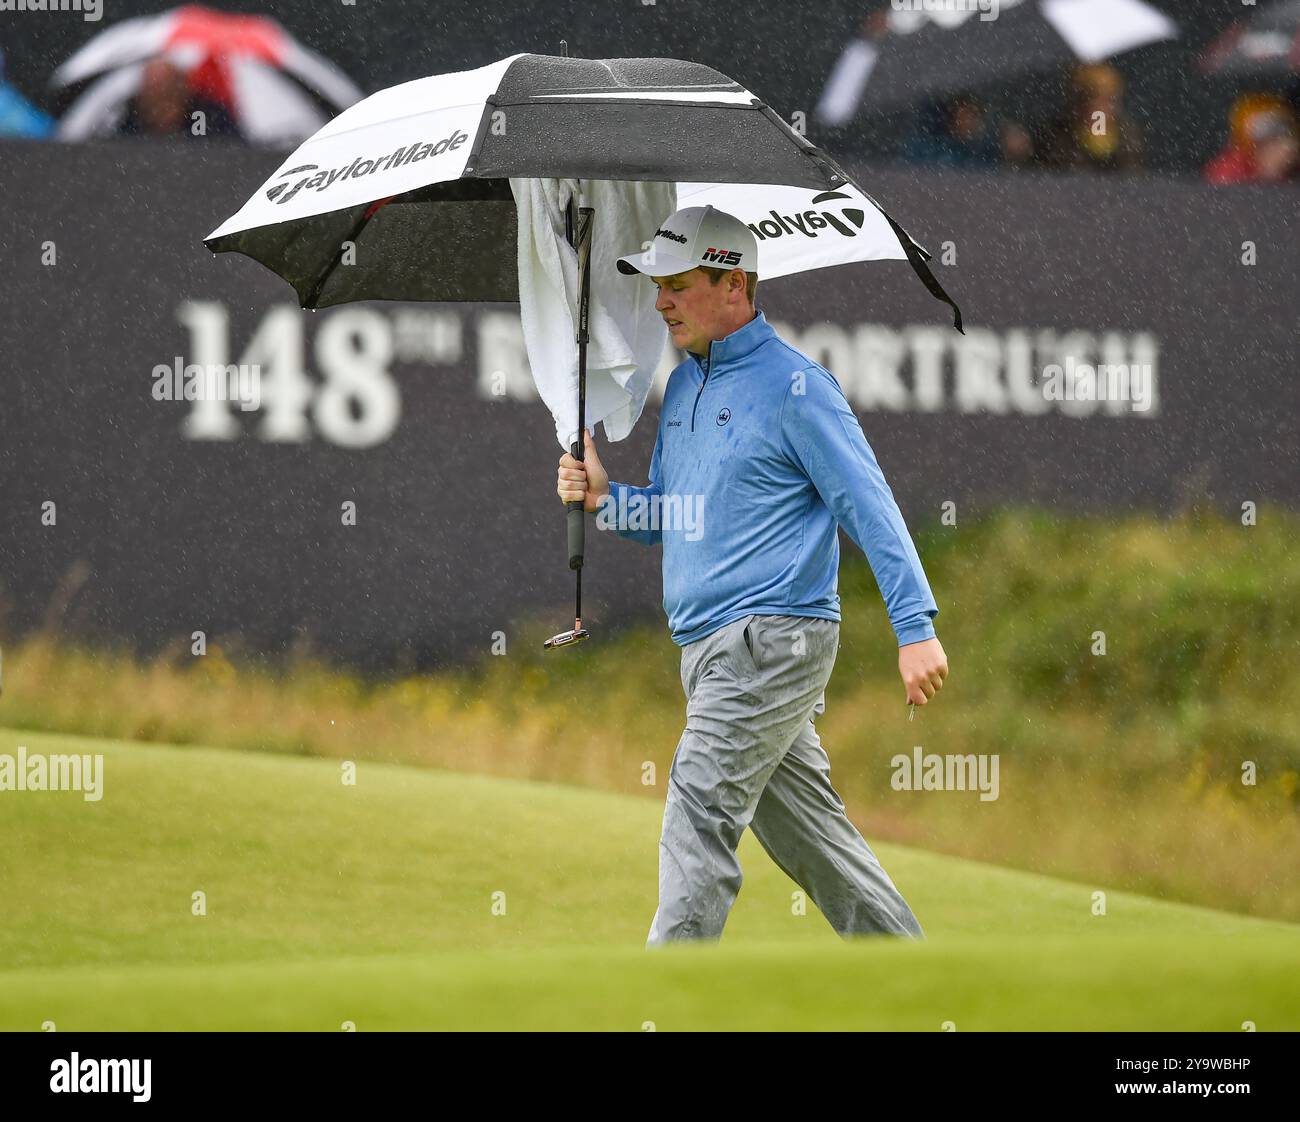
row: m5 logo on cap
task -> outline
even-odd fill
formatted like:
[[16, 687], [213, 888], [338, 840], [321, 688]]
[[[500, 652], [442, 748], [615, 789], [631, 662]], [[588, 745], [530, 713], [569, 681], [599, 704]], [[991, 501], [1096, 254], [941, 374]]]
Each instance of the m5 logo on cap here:
[[723, 265], [736, 266], [740, 264], [742, 254], [738, 251], [709, 247], [702, 257], [704, 261], [716, 262]]

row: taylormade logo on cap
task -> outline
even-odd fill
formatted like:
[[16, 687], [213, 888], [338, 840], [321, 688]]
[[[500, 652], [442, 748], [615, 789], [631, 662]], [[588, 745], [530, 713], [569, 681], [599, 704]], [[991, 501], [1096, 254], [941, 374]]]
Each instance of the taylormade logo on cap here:
[[646, 250], [619, 258], [616, 264], [619, 271], [628, 275], [639, 273], [648, 276], [672, 276], [701, 266], [743, 269], [757, 274], [757, 243], [753, 232], [736, 217], [710, 206], [680, 209], [664, 221]]

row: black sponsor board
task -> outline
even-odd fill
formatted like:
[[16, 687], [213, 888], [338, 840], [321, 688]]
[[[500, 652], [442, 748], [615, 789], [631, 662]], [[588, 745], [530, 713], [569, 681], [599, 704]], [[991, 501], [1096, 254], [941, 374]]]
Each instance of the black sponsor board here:
[[[276, 654], [303, 647], [369, 669], [424, 666], [518, 640], [525, 619], [570, 627], [573, 595], [554, 471], [560, 451], [548, 412], [532, 395], [515, 305], [368, 303], [305, 313], [286, 284], [244, 257], [209, 255], [200, 240], [240, 206], [283, 158], [213, 140], [187, 144], [0, 145], [5, 261], [0, 338], [5, 359], [0, 407], [0, 639], [47, 625], [77, 639], [187, 652], [200, 630], [208, 641]], [[759, 284], [759, 305], [790, 341], [834, 372], [854, 406], [909, 522], [915, 526], [1022, 502], [1059, 510], [1175, 512], [1194, 500], [1239, 517], [1243, 504], [1298, 506], [1294, 192], [1155, 181], [852, 168], [860, 180], [935, 255], [934, 268], [967, 315], [963, 337], [902, 261], [848, 265]], [[660, 617], [659, 552], [615, 539], [591, 525], [583, 623], [598, 630]], [[653, 395], [633, 437], [601, 449], [613, 477], [643, 484], [653, 445], [659, 400]], [[186, 400], [187, 368], [234, 367], [203, 401]], [[780, 237], [844, 237], [845, 223], [783, 222]]]

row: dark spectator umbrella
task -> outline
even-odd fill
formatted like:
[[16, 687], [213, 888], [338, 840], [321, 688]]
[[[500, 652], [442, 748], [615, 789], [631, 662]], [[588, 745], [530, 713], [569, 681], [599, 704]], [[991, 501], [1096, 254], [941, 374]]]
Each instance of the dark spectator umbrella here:
[[124, 20], [96, 35], [57, 69], [51, 80], [62, 108], [57, 137], [75, 141], [116, 133], [127, 119], [149, 64], [163, 60], [185, 73], [193, 100], [227, 117], [247, 141], [270, 146], [287, 146], [298, 143], [343, 109], [361, 99], [362, 93], [335, 64], [299, 44], [272, 18], [225, 13], [195, 4], [155, 15]]
[[864, 21], [863, 35], [849, 43], [830, 74], [815, 112], [824, 125], [845, 125], [860, 109], [891, 110], [919, 101], [1075, 61], [1098, 62], [1122, 52], [1177, 35], [1177, 27], [1166, 15], [1142, 0], [998, 0], [983, 11], [975, 0], [949, 6], [902, 1]]
[[1256, 82], [1268, 82], [1291, 76], [1300, 70], [1300, 0], [1281, 0], [1259, 10], [1231, 27], [1205, 53], [1201, 67], [1207, 72], [1230, 78], [1239, 78]]
[[[292, 283], [304, 308], [368, 299], [462, 301], [519, 299], [515, 246], [520, 229], [510, 180], [642, 181], [730, 185], [745, 203], [756, 193], [801, 187], [848, 239], [871, 223], [883, 224], [927, 288], [961, 315], [926, 266], [927, 254], [869, 198], [835, 160], [806, 140], [761, 100], [722, 73], [701, 64], [657, 58], [591, 60], [521, 53], [472, 71], [432, 76], [377, 92], [339, 116], [289, 156], [237, 214], [204, 239], [213, 251], [237, 251], [254, 258]], [[579, 262], [577, 418], [572, 453], [582, 459], [585, 415], [587, 329], [593, 209], [583, 205], [573, 217], [571, 241]], [[548, 642], [553, 647], [587, 637], [581, 626], [582, 503], [572, 503], [568, 516], [570, 566], [579, 574], [575, 627]], [[601, 253], [607, 257], [647, 250], [619, 229], [601, 228]], [[786, 272], [835, 262], [809, 259]], [[776, 209], [769, 220], [781, 235]]]

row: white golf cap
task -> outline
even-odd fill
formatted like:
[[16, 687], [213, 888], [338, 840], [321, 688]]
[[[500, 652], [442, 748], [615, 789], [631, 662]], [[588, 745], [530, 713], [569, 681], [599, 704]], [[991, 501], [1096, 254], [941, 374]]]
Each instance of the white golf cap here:
[[751, 230], [736, 217], [707, 205], [680, 209], [665, 219], [647, 250], [619, 258], [615, 264], [620, 272], [629, 275], [640, 273], [649, 276], [672, 276], [702, 266], [730, 269], [737, 268], [757, 274], [757, 242]]

